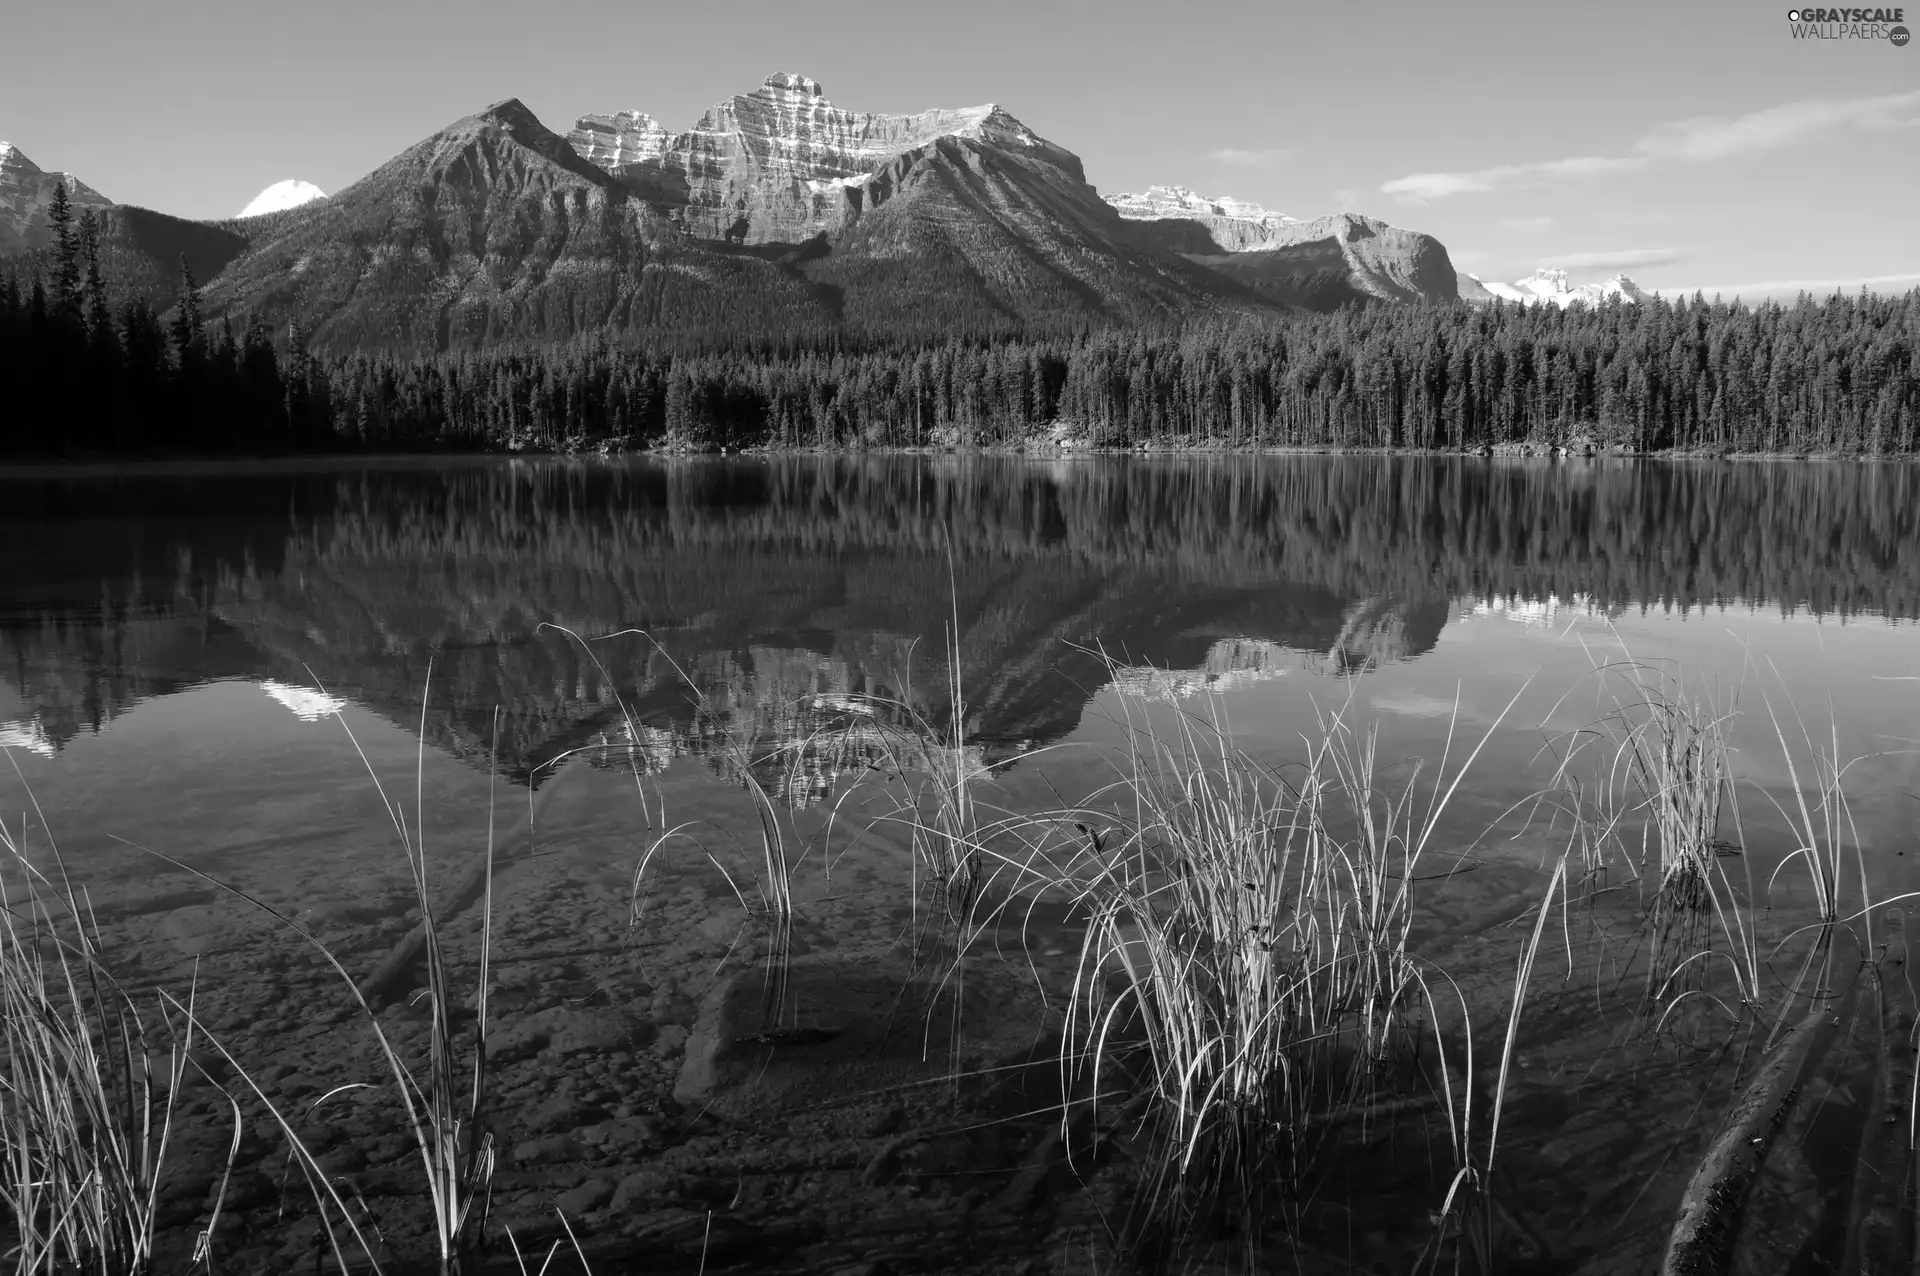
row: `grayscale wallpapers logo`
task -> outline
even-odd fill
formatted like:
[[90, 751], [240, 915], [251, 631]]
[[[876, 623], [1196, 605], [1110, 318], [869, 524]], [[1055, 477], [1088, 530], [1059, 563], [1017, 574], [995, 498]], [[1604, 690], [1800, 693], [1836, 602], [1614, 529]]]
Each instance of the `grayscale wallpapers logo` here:
[[1903, 8], [1832, 8], [1816, 7], [1789, 9], [1788, 17], [1793, 38], [1807, 40], [1885, 40], [1895, 47], [1903, 47], [1911, 40], [1908, 28], [1902, 24], [1905, 20]]

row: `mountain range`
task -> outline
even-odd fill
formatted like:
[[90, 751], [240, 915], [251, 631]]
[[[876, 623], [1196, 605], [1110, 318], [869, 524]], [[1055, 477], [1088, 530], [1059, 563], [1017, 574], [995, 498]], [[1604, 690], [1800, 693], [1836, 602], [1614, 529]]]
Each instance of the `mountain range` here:
[[[1453, 302], [1460, 288], [1444, 247], [1433, 237], [1348, 213], [1301, 221], [1232, 199], [1204, 199], [1176, 186], [1102, 198], [1077, 157], [994, 104], [889, 116], [840, 109], [813, 79], [783, 72], [713, 107], [688, 131], [674, 133], [640, 110], [583, 115], [563, 137], [513, 98], [454, 122], [330, 197], [301, 182], [272, 186], [236, 220], [193, 222], [111, 204], [76, 181], [73, 189], [106, 211], [102, 252], [113, 286], [170, 302], [181, 250], [189, 252], [208, 314], [298, 328], [316, 345], [423, 352], [509, 341], [554, 341], [605, 329], [732, 340], [838, 329], [895, 339], [1134, 322], [1179, 315], [1271, 313], [1356, 302]], [[60, 175], [44, 173], [9, 147], [0, 152], [0, 253], [45, 250], [45, 200]]]

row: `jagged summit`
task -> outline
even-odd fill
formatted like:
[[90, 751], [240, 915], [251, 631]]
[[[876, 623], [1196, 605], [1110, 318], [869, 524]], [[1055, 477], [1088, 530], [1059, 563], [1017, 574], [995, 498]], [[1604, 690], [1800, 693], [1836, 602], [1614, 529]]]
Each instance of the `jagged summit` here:
[[824, 91], [818, 81], [806, 76], [788, 72], [775, 72], [763, 82], [763, 88], [789, 92], [811, 98], [824, 98]]
[[840, 227], [866, 206], [853, 192], [898, 158], [949, 137], [1000, 147], [1064, 170], [1076, 181], [1085, 181], [1078, 157], [1044, 140], [995, 103], [894, 116], [852, 111], [835, 106], [816, 79], [786, 70], [769, 76], [758, 88], [714, 104], [686, 132], [671, 132], [645, 111], [581, 115], [567, 139], [574, 152], [641, 195], [675, 207], [685, 229], [699, 238], [740, 240], [747, 243], [798, 242]]
[[76, 210], [89, 207], [103, 209], [113, 207], [113, 202], [69, 173], [42, 170], [16, 147], [0, 140], [0, 254], [43, 247], [51, 241], [51, 231], [45, 215], [57, 185], [66, 183], [70, 200]]
[[510, 97], [494, 103], [478, 114], [480, 118], [488, 119], [509, 128], [535, 128], [545, 132], [545, 127], [530, 109], [518, 97]]
[[1540, 267], [1528, 278], [1512, 283], [1482, 281], [1471, 273], [1463, 276], [1462, 297], [1483, 304], [1497, 299], [1527, 304], [1551, 304], [1564, 307], [1575, 302], [1597, 305], [1613, 297], [1636, 303], [1647, 299], [1648, 294], [1624, 274], [1617, 274], [1603, 283], [1571, 285], [1566, 269], [1553, 267]]

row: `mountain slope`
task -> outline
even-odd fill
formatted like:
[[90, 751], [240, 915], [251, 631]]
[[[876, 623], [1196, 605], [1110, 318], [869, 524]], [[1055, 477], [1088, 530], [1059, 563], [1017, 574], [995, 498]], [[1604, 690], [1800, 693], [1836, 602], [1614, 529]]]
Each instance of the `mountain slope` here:
[[1145, 193], [1108, 196], [1137, 243], [1180, 255], [1280, 303], [1324, 311], [1350, 302], [1447, 303], [1459, 297], [1456, 273], [1443, 245], [1431, 236], [1346, 212], [1303, 222], [1236, 199], [1207, 200], [1182, 187], [1152, 187]]
[[500, 340], [560, 340], [595, 329], [645, 326], [670, 311], [698, 312], [699, 294], [727, 291], [762, 308], [764, 323], [815, 315], [811, 291], [763, 261], [676, 263], [671, 228], [546, 128], [515, 99], [454, 123], [325, 201], [235, 224], [262, 223], [250, 251], [205, 292], [209, 310], [260, 316], [276, 326], [297, 320], [319, 345], [428, 349], [460, 348]]
[[1118, 217], [1082, 178], [1077, 158], [1056, 154], [1012, 152], [975, 137], [946, 137], [902, 154], [864, 180], [848, 224], [830, 239], [831, 251], [807, 267], [809, 275], [843, 288], [849, 317], [857, 323], [911, 329], [919, 316], [933, 330], [964, 305], [983, 323], [994, 313], [1026, 326], [1100, 319], [1131, 320], [1204, 309], [1251, 311], [1261, 307], [1246, 291], [1175, 256], [1131, 244]]
[[[163, 312], [180, 295], [182, 258], [197, 280], [212, 279], [248, 249], [248, 238], [225, 226], [192, 221], [132, 205], [116, 205], [95, 211], [99, 226], [99, 262], [110, 306], [116, 310], [124, 303], [139, 297]], [[41, 247], [15, 256], [8, 264], [26, 275], [50, 273], [53, 268], [51, 247]]]

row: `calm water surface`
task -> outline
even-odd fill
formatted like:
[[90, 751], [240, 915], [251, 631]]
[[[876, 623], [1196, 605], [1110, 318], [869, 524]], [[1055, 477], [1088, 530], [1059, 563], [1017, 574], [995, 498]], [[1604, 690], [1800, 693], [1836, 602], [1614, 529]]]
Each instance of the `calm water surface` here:
[[[1774, 808], [1794, 791], [1777, 729], [1855, 759], [1846, 786], [1866, 887], [1877, 898], [1920, 888], [1920, 630], [1920, 469], [1899, 465], [1568, 462], [1302, 457], [998, 459], [918, 457], [452, 461], [0, 474], [0, 741], [11, 753], [0, 796], [11, 827], [36, 800], [72, 871], [152, 980], [247, 949], [248, 915], [138, 848], [157, 850], [262, 895], [368, 961], [395, 937], [406, 881], [373, 772], [410, 811], [417, 781], [428, 852], [462, 864], [484, 840], [490, 796], [502, 822], [536, 802], [536, 854], [507, 885], [512, 953], [584, 952], [622, 932], [636, 857], [666, 820], [698, 823], [700, 849], [666, 871], [715, 916], [736, 907], [705, 854], [751, 881], [759, 834], [722, 739], [754, 740], [764, 780], [818, 829], [871, 762], [869, 696], [899, 700], [937, 724], [951, 716], [943, 651], [957, 621], [967, 731], [999, 805], [1030, 811], [1078, 799], [1107, 780], [1125, 716], [1177, 705], [1222, 718], [1258, 754], [1285, 762], [1320, 712], [1346, 704], [1380, 729], [1383, 757], [1436, 760], [1450, 730], [1469, 743], [1493, 729], [1445, 825], [1450, 852], [1471, 854], [1480, 885], [1435, 899], [1436, 955], [1471, 979], [1476, 943], [1534, 899], [1553, 840], [1507, 813], [1547, 780], [1547, 747], [1605, 716], [1618, 689], [1595, 669], [1631, 656], [1738, 707], [1733, 736], [1749, 863], [1762, 878], [1796, 845]], [[883, 829], [802, 861], [802, 934], [816, 951], [879, 954], [913, 890]], [[1557, 1115], [1542, 1111], [1536, 1143], [1551, 1150]], [[1511, 978], [1506, 949], [1486, 977]]]

